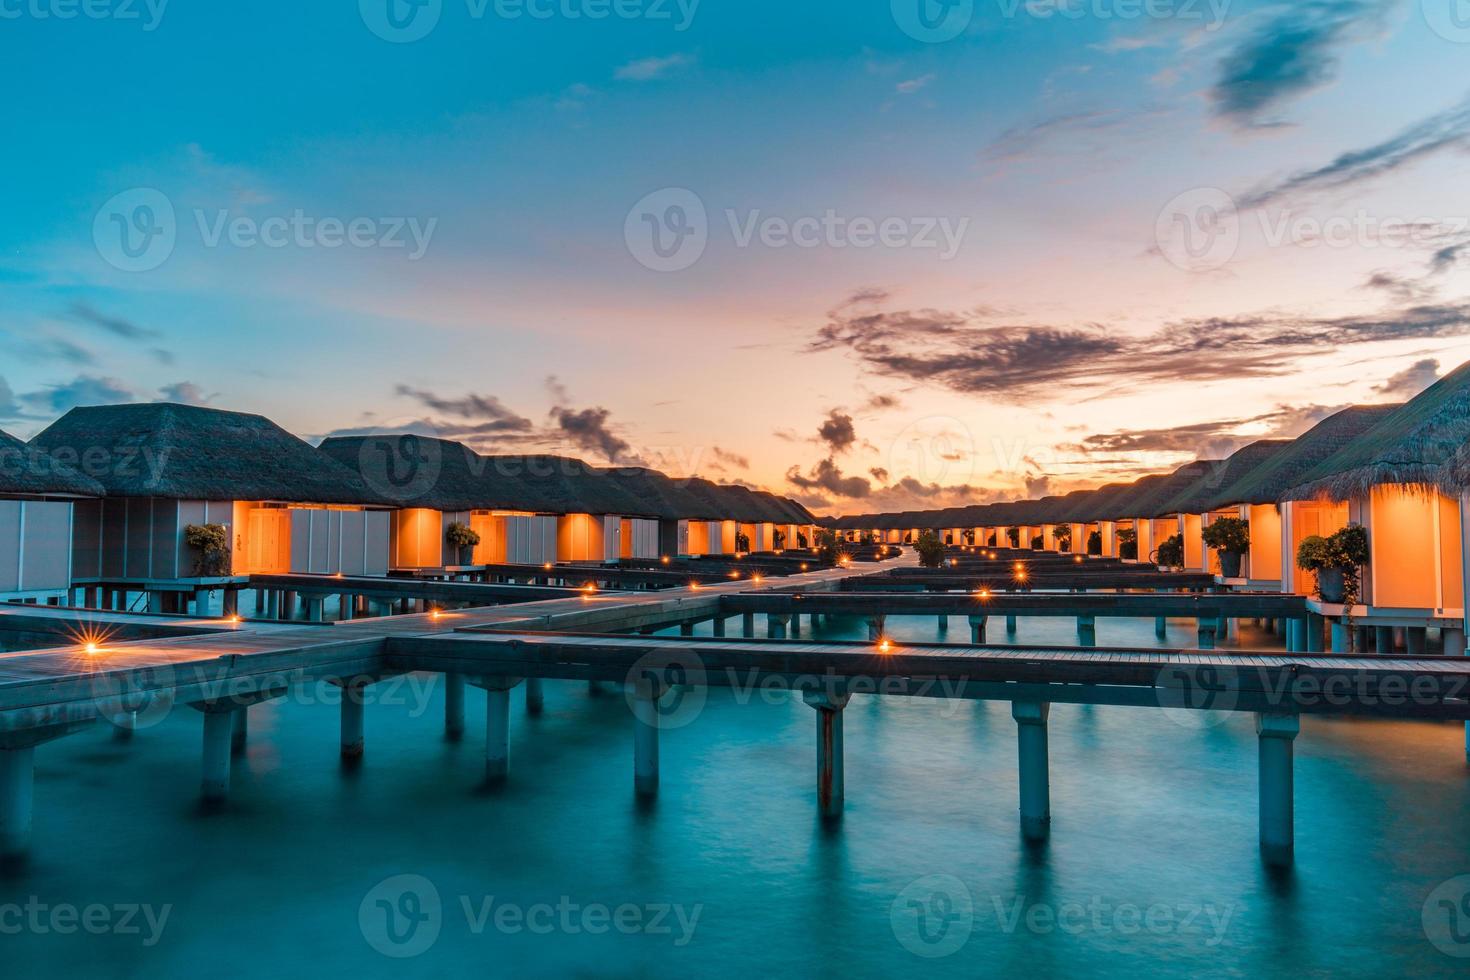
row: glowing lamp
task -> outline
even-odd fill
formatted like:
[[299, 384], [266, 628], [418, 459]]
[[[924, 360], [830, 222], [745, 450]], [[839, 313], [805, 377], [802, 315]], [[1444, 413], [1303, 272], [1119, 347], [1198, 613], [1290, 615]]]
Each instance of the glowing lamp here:
[[891, 641], [885, 638], [880, 641], [877, 648], [880, 654], [889, 654], [892, 649]]
[[94, 642], [88, 642], [85, 646], [85, 651], [88, 656], [97, 656], [101, 651], [100, 646]]

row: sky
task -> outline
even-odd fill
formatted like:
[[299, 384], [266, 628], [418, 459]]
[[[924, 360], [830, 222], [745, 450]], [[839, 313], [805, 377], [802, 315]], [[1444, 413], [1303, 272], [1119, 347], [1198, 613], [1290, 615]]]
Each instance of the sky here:
[[9, 93], [0, 128], [0, 427], [26, 438], [73, 406], [164, 399], [264, 414], [307, 439], [360, 431], [427, 431], [493, 452], [551, 451], [774, 489], [827, 514], [934, 508], [1067, 491], [1159, 472], [1266, 437], [1292, 437], [1346, 404], [1403, 401], [1470, 357], [1470, 3], [1465, 0], [807, 0], [354, 0], [206, 4], [181, 0], [0, 0], [0, 74]]

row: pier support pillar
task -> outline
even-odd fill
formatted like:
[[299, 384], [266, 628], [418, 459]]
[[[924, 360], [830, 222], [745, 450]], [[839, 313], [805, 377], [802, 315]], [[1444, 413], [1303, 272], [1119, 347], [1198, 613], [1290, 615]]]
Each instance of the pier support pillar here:
[[694, 634], [694, 623], [691, 621], [684, 621], [679, 624], [679, 635], [682, 637], [692, 637]]
[[324, 597], [312, 597], [307, 599], [306, 603], [307, 609], [307, 620], [316, 623], [320, 623], [324, 622], [324, 613], [325, 601]]
[[1338, 620], [1333, 620], [1330, 625], [1331, 629], [1331, 651], [1335, 653], [1346, 653], [1348, 649], [1348, 629], [1345, 623]]
[[239, 615], [239, 586], [229, 586], [223, 589], [222, 598], [222, 616], [227, 619]]
[[1442, 631], [1444, 656], [1463, 657], [1467, 652], [1465, 629], [1447, 628]]
[[969, 622], [971, 633], [971, 644], [980, 645], [986, 643], [986, 633], [988, 621], [988, 616], [969, 616]]
[[789, 615], [767, 614], [767, 637], [773, 639], [786, 639], [790, 619]]
[[807, 704], [817, 710], [817, 793], [819, 813], [822, 819], [831, 821], [841, 818], [845, 799], [842, 713], [851, 697], [844, 687], [821, 691], [806, 691], [803, 696]]
[[29, 851], [32, 828], [34, 773], [34, 746], [28, 745], [23, 747], [0, 749], [0, 860], [10, 861], [21, 858]]
[[937, 618], [937, 633], [941, 636], [947, 636], [949, 625], [949, 615], [939, 615]]
[[726, 619], [722, 616], [718, 616], [713, 619], [711, 624], [712, 636], [718, 638], [722, 638], [726, 636]]
[[1427, 638], [1427, 627], [1410, 627], [1405, 630], [1406, 651], [1409, 656], [1422, 657], [1426, 654]]
[[1167, 639], [1167, 617], [1160, 616], [1155, 618], [1155, 634], [1157, 639], [1162, 640]]
[[753, 613], [742, 613], [742, 634], [744, 638], [750, 639], [755, 637], [755, 618]]
[[297, 604], [297, 592], [288, 590], [282, 593], [281, 604], [281, 619], [290, 621], [295, 619]]
[[875, 616], [867, 619], [868, 635], [868, 639], [873, 642], [878, 642], [883, 638], [886, 626], [886, 617], [882, 616]]
[[1077, 634], [1079, 646], [1090, 647], [1096, 646], [1096, 618], [1092, 616], [1078, 616], [1077, 621]]
[[659, 781], [659, 700], [667, 690], [661, 680], [648, 676], [631, 682], [631, 702], [634, 718], [634, 784], [636, 796], [646, 798], [656, 797]]
[[353, 683], [342, 686], [341, 720], [341, 758], [346, 759], [358, 759], [364, 755], [364, 698], [366, 685]]
[[1042, 841], [1049, 837], [1050, 819], [1048, 735], [1049, 702], [1012, 702], [1013, 719], [1018, 723], [1018, 750], [1021, 822], [1023, 834], [1027, 840]]
[[1268, 863], [1282, 865], [1291, 863], [1294, 853], [1294, 741], [1301, 729], [1299, 716], [1286, 714], [1258, 714], [1256, 722], [1259, 747], [1259, 829], [1262, 854]]
[[1216, 649], [1217, 630], [1219, 624], [1217, 619], [1200, 619], [1198, 623], [1198, 648], [1202, 650]]
[[1305, 652], [1319, 653], [1323, 652], [1324, 642], [1324, 632], [1325, 622], [1323, 616], [1316, 614], [1310, 614], [1306, 617], [1305, 636], [1306, 647]]
[[230, 780], [233, 728], [236, 709], [219, 708], [203, 711], [202, 773], [201, 792], [206, 803], [221, 803], [228, 795]]
[[444, 676], [446, 685], [445, 702], [445, 738], [450, 741], [459, 741], [463, 736], [465, 729], [465, 697], [466, 681], [463, 674], [447, 672]]
[[493, 784], [505, 781], [509, 775], [509, 737], [510, 691], [522, 681], [518, 678], [480, 678], [474, 682], [486, 691], [486, 731], [485, 760], [487, 781]]
[[539, 677], [530, 677], [525, 679], [525, 702], [527, 715], [541, 715], [544, 709], [544, 696], [543, 679]]
[[233, 713], [233, 721], [231, 735], [231, 752], [233, 756], [239, 756], [245, 753], [248, 744], [249, 706], [242, 706]]
[[1014, 615], [1006, 615], [1006, 632], [1008, 636], [1014, 637], [1017, 632], [1017, 617]]
[[266, 617], [270, 620], [277, 620], [281, 618], [280, 614], [281, 606], [281, 591], [274, 589], [270, 589], [266, 591], [267, 605]]

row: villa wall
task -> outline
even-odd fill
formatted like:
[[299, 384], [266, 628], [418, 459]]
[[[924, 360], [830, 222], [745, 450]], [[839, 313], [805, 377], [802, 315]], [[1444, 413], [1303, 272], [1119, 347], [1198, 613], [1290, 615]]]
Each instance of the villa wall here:
[[68, 502], [31, 500], [0, 500], [0, 597], [32, 593], [64, 591], [70, 587], [73, 555], [72, 540], [72, 504]]

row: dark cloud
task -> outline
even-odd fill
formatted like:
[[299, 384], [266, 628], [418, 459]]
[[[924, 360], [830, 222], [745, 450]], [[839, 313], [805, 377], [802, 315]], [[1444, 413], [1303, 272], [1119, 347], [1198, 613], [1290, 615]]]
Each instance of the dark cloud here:
[[882, 394], [871, 395], [862, 408], [868, 411], [883, 411], [895, 409], [902, 407], [900, 399], [896, 395]]
[[831, 448], [832, 454], [840, 454], [849, 450], [857, 441], [853, 418], [834, 408], [818, 429], [818, 437]]
[[479, 434], [530, 432], [534, 427], [531, 420], [521, 416], [503, 404], [496, 396], [472, 394], [456, 397], [444, 397], [429, 391], [400, 384], [394, 389], [397, 395], [415, 399], [428, 408], [453, 417], [472, 421], [474, 425], [465, 427]]
[[66, 339], [54, 337], [47, 337], [40, 344], [41, 354], [79, 366], [90, 366], [96, 362], [96, 357], [91, 351]]
[[26, 418], [26, 411], [21, 405], [14, 392], [4, 377], [0, 375], [0, 417], [6, 420]]
[[[1410, 126], [1387, 140], [1362, 149], [1344, 152], [1324, 166], [1299, 172], [1274, 184], [1259, 188], [1240, 199], [1241, 207], [1260, 207], [1286, 197], [1342, 189], [1368, 181], [1444, 150], [1470, 148], [1470, 97], [1456, 105]], [[1450, 256], [1457, 255], [1461, 244]]]
[[131, 340], [144, 340], [161, 336], [158, 331], [140, 326], [122, 317], [103, 313], [84, 303], [76, 303], [70, 309], [70, 316], [77, 321], [93, 326], [118, 337]]
[[1423, 304], [1392, 308], [1380, 314], [1321, 318], [1280, 313], [1182, 320], [1143, 335], [1110, 332], [1102, 326], [984, 325], [975, 314], [928, 310], [850, 314], [834, 309], [807, 349], [811, 351], [848, 350], [875, 374], [1008, 401], [1035, 401], [1037, 396], [1076, 397], [1080, 390], [1107, 390], [1150, 383], [1207, 382], [1298, 373], [1305, 357], [1336, 352], [1347, 346], [1383, 341], [1455, 337], [1470, 334], [1470, 304]]
[[1219, 75], [1210, 92], [1216, 113], [1242, 126], [1252, 127], [1275, 124], [1267, 115], [1288, 101], [1332, 81], [1337, 71], [1339, 49], [1348, 43], [1369, 36], [1393, 0], [1298, 0], [1273, 9], [1271, 16], [1263, 17], [1220, 61]]
[[749, 469], [751, 464], [749, 458], [731, 451], [715, 446], [712, 451], [717, 462], [741, 469]]
[[1052, 492], [1052, 477], [1044, 475], [1038, 475], [1024, 479], [1028, 498], [1037, 499], [1047, 496]]
[[[1346, 406], [1281, 406], [1271, 412], [1251, 417], [1219, 420], [1166, 428], [1126, 430], [1091, 435], [1081, 442], [1060, 447], [1062, 451], [1089, 454], [1089, 463], [1101, 462], [1090, 457], [1095, 453], [1129, 454], [1136, 453], [1168, 453], [1193, 454], [1200, 458], [1222, 458], [1251, 443], [1267, 438], [1294, 438]], [[1242, 435], [1239, 430], [1253, 428], [1254, 434]], [[1126, 462], [1121, 459], [1107, 462]]]
[[82, 375], [65, 384], [48, 386], [41, 390], [21, 395], [21, 402], [41, 412], [62, 413], [76, 407], [123, 403], [135, 401], [135, 394], [122, 382], [113, 378]]
[[1382, 384], [1374, 387], [1374, 391], [1382, 395], [1398, 400], [1406, 401], [1413, 398], [1440, 379], [1440, 363], [1437, 359], [1427, 358], [1418, 361], [1407, 368], [1393, 375]]
[[630, 444], [612, 432], [609, 423], [610, 413], [607, 409], [599, 407], [576, 410], [559, 406], [551, 410], [550, 416], [556, 424], [558, 431], [578, 448], [598, 453], [610, 461], [630, 465], [641, 463], [641, 458], [634, 453]]
[[1385, 293], [1401, 303], [1409, 304], [1425, 302], [1433, 298], [1436, 292], [1435, 288], [1421, 280], [1409, 278], [1381, 270], [1372, 274], [1361, 288]]
[[1430, 263], [1430, 273], [1435, 274], [1441, 274], [1454, 267], [1463, 253], [1470, 248], [1470, 239], [1465, 239], [1437, 248], [1432, 255]]
[[831, 456], [817, 464], [805, 476], [798, 466], [792, 466], [786, 475], [787, 482], [801, 489], [811, 491], [822, 491], [837, 497], [851, 499], [867, 498], [873, 490], [869, 480], [859, 476], [845, 476]]
[[869, 469], [869, 473], [873, 478], [881, 483], [887, 483], [891, 474], [887, 469], [880, 467], [874, 467]]

